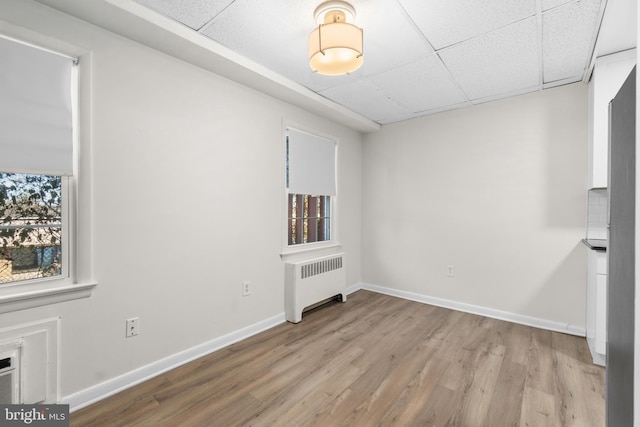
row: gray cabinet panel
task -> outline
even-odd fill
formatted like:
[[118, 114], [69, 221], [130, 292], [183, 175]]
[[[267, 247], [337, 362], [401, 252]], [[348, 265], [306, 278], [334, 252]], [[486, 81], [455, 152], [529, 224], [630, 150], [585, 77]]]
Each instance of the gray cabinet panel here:
[[635, 298], [634, 281], [635, 253], [635, 139], [635, 104], [636, 80], [635, 67], [610, 105], [609, 208], [609, 250], [608, 276], [607, 367], [606, 373], [607, 379], [606, 399], [607, 405], [607, 425], [620, 427], [633, 425], [634, 340]]

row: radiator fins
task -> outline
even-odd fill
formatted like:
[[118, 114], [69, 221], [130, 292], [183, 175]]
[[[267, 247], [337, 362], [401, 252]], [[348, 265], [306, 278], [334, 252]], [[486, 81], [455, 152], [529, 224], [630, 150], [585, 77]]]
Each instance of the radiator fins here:
[[301, 266], [300, 271], [302, 279], [318, 275], [331, 271], [339, 269], [343, 267], [343, 261], [342, 256], [328, 259], [314, 262]]

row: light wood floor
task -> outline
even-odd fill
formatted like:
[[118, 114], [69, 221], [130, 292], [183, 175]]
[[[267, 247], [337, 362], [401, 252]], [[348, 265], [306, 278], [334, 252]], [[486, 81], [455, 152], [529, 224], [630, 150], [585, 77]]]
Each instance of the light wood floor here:
[[283, 324], [141, 384], [72, 414], [71, 426], [308, 426], [364, 426], [385, 425], [408, 426], [604, 426], [604, 369], [592, 364], [585, 339], [431, 306], [365, 291], [359, 291], [349, 296], [347, 303], [333, 303], [306, 313], [300, 324]]

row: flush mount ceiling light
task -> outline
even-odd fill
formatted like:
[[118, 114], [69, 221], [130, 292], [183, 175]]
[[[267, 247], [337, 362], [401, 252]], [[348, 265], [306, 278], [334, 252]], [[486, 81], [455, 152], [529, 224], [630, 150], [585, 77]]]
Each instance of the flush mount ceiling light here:
[[315, 10], [314, 15], [318, 26], [311, 34], [309, 38], [309, 63], [313, 71], [326, 75], [341, 75], [350, 73], [360, 68], [363, 62], [363, 31], [352, 23], [355, 17], [355, 9], [348, 3], [341, 1], [330, 1], [322, 4]]

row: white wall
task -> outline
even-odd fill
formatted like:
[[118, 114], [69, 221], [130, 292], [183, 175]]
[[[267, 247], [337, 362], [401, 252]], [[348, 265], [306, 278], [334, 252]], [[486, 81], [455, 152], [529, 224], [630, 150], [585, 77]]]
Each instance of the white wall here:
[[[26, 0], [4, 0], [0, 5], [0, 20], [11, 26], [20, 26], [87, 51], [80, 63], [83, 76], [81, 123], [85, 137], [80, 143], [81, 165], [86, 171], [84, 184], [91, 182], [91, 188], [81, 193], [80, 215], [93, 212], [92, 218], [83, 218], [79, 238], [92, 241], [92, 255], [80, 254], [81, 263], [94, 262], [90, 274], [99, 284], [90, 298], [0, 315], [2, 327], [61, 315], [61, 396], [67, 396], [155, 361], [284, 312], [284, 267], [280, 258], [283, 205], [283, 120], [289, 121], [339, 137], [339, 213], [341, 240], [349, 260], [348, 283], [360, 282], [361, 140], [360, 134], [88, 24]], [[125, 339], [125, 318], [140, 316], [140, 336]], [[252, 280], [254, 295], [241, 297], [241, 281]]]
[[[585, 235], [587, 132], [587, 85], [575, 84], [386, 126], [378, 133], [365, 135], [363, 146], [363, 278], [366, 283], [398, 290], [571, 325], [579, 329], [585, 326], [586, 249], [580, 241]], [[447, 265], [455, 265], [455, 278], [447, 277]]]

